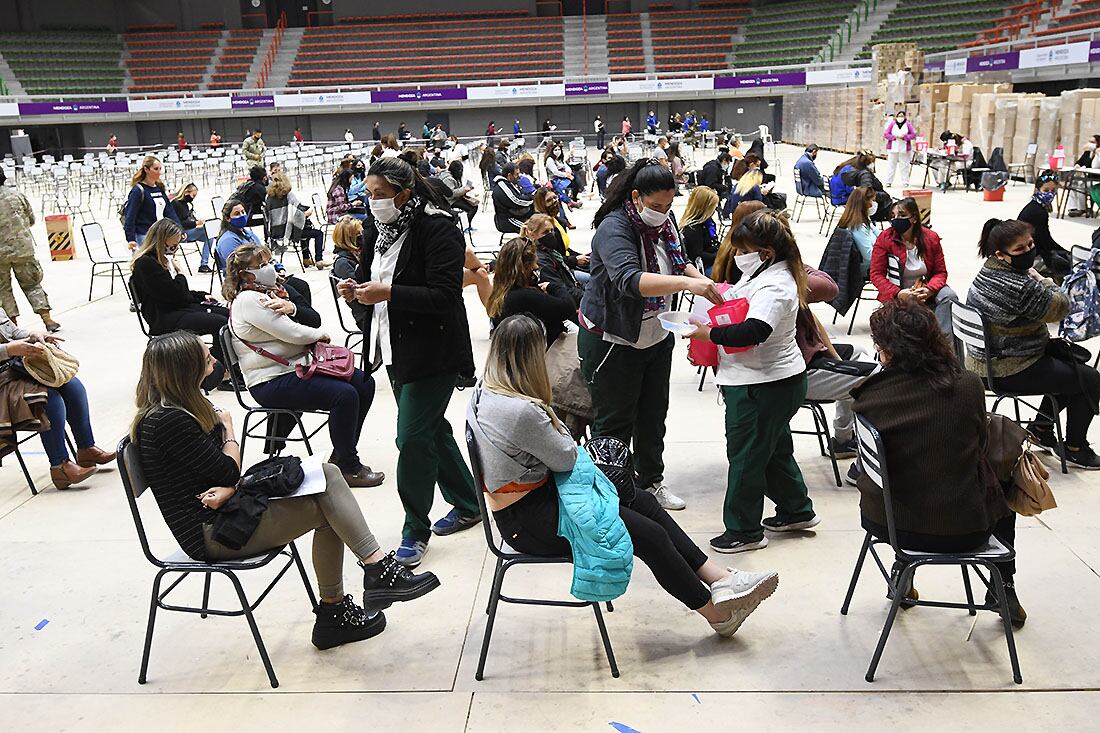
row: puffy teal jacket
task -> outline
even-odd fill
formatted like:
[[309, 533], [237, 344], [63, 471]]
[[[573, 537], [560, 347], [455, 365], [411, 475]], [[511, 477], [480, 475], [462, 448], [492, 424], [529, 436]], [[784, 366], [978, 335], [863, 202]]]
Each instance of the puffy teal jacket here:
[[570, 471], [553, 473], [558, 492], [559, 512], [558, 534], [570, 543], [573, 555], [573, 580], [570, 593], [580, 600], [598, 602], [614, 600], [626, 592], [633, 566], [633, 547], [631, 539], [619, 514], [619, 501], [616, 487], [594, 464], [584, 450], [577, 450], [577, 462]]

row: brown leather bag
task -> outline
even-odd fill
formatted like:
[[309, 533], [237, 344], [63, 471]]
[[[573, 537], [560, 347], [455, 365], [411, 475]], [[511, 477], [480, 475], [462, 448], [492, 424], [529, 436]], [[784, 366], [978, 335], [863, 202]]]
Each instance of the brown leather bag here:
[[986, 467], [1005, 490], [1007, 504], [1015, 512], [1023, 516], [1032, 516], [1057, 506], [1047, 481], [1049, 473], [1033, 452], [1027, 449], [1030, 437], [1028, 431], [1009, 418], [998, 414], [989, 414], [985, 449]]
[[1017, 464], [1013, 473], [1014, 492], [1007, 499], [1010, 508], [1018, 514], [1024, 516], [1034, 516], [1048, 509], [1056, 508], [1057, 504], [1047, 481], [1049, 474], [1046, 468], [1031, 451], [1025, 450]]

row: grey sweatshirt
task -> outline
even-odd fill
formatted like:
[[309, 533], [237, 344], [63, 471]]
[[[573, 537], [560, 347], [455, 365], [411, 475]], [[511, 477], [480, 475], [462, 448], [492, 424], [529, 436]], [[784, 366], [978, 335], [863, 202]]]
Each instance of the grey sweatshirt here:
[[574, 466], [576, 459], [576, 444], [570, 436], [557, 430], [545, 410], [535, 404], [520, 398], [501, 395], [485, 389], [479, 384], [472, 394], [467, 412], [467, 422], [474, 434], [487, 491], [494, 492], [512, 482], [526, 484], [539, 482], [550, 472], [568, 471]]

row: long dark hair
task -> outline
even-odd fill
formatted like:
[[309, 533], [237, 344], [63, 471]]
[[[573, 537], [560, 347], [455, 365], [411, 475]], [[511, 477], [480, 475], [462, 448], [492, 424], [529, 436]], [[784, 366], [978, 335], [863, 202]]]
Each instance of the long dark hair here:
[[675, 179], [671, 171], [654, 158], [644, 158], [636, 162], [632, 167], [617, 175], [605, 195], [605, 201], [595, 214], [593, 220], [593, 227], [597, 228], [607, 215], [617, 210], [630, 198], [633, 191], [637, 190], [641, 196], [648, 195], [660, 191], [667, 191], [676, 189]]
[[1013, 219], [1005, 220], [991, 218], [984, 224], [978, 248], [980, 255], [987, 258], [992, 256], [998, 252], [1007, 252], [1014, 242], [1022, 237], [1031, 235], [1033, 230], [1030, 224]]
[[918, 255], [923, 259], [926, 255], [926, 250], [923, 232], [924, 230], [921, 213], [918, 205], [914, 198], [910, 197], [905, 197], [894, 203], [893, 208], [904, 210], [906, 214], [915, 220], [912, 227], [914, 234], [914, 239]]
[[384, 178], [390, 185], [399, 190], [411, 190], [426, 203], [430, 203], [444, 211], [450, 211], [449, 204], [444, 196], [438, 191], [429, 185], [425, 180], [410, 164], [399, 158], [380, 158], [372, 164], [368, 172], [368, 176], [378, 176]]
[[948, 390], [957, 380], [961, 370], [955, 353], [939, 326], [932, 310], [926, 306], [911, 299], [892, 299], [872, 313], [870, 317], [870, 328], [874, 343], [888, 354], [889, 360], [886, 368], [899, 370], [922, 376], [933, 389]]

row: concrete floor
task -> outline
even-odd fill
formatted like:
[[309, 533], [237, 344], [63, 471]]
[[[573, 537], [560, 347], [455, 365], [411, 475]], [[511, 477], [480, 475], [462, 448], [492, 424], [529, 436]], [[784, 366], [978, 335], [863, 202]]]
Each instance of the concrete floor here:
[[[923, 608], [901, 613], [873, 685], [862, 678], [888, 607], [881, 580], [867, 568], [847, 618], [838, 612], [862, 537], [855, 488], [837, 488], [812, 436], [796, 437], [797, 454], [822, 521], [816, 533], [774, 538], [769, 548], [732, 559], [741, 568], [779, 570], [781, 587], [732, 640], [719, 640], [699, 618], [665, 595], [640, 563], [627, 593], [606, 618], [623, 677], [612, 680], [589, 612], [502, 606], [483, 682], [474, 681], [492, 565], [480, 530], [433, 540], [423, 568], [437, 573], [444, 585], [425, 599], [391, 608], [387, 632], [372, 640], [321, 653], [308, 642], [313, 618], [296, 578], [287, 577], [258, 610], [258, 620], [282, 686], [271, 690], [243, 620], [160, 615], [147, 685], [136, 684], [152, 569], [141, 554], [116, 470], [106, 470], [69, 492], [49, 488], [47, 460], [35, 440], [24, 446], [41, 495], [32, 498], [12, 458], [0, 474], [0, 563], [5, 581], [0, 606], [0, 730], [194, 730], [216, 726], [242, 730], [284, 730], [366, 723], [371, 730], [466, 731], [652, 731], [747, 728], [838, 730], [885, 728], [922, 731], [971, 727], [1083, 730], [1093, 728], [1100, 709], [1100, 642], [1091, 624], [1100, 600], [1100, 520], [1094, 510], [1100, 475], [1074, 471], [1063, 477], [1047, 457], [1059, 509], [1019, 522], [1017, 587], [1030, 621], [1016, 636], [1025, 684], [1014, 686], [997, 617]], [[75, 262], [45, 262], [46, 284], [70, 351], [80, 359], [100, 446], [113, 446], [127, 429], [144, 340], [121, 292], [107, 298], [105, 283], [97, 284], [97, 300], [85, 302], [90, 265], [82, 252]], [[675, 517], [701, 545], [720, 531], [725, 472], [721, 409], [711, 383], [701, 392], [680, 344], [673, 370], [667, 451], [668, 483], [689, 505]], [[933, 222], [944, 243], [952, 286], [963, 295], [978, 268], [977, 237], [986, 217], [1014, 217], [1030, 195], [1030, 186], [1015, 185], [1002, 203], [986, 203], [975, 193], [934, 194]], [[394, 405], [388, 385], [381, 383], [360, 447], [364, 460], [390, 476], [381, 488], [356, 490], [368, 520], [385, 548], [398, 543], [402, 515], [395, 489]], [[566, 597], [568, 567], [513, 571], [507, 582], [514, 593]], [[916, 580], [923, 597], [962, 598], [957, 572], [926, 570]], [[794, 227], [807, 263], [817, 264], [826, 240], [811, 213]], [[472, 290], [465, 294], [476, 359], [482, 361], [488, 344], [488, 321]], [[335, 307], [323, 272], [306, 273], [326, 323], [336, 332]], [[1051, 225], [1062, 245], [1088, 244], [1093, 221], [1070, 220]], [[574, 214], [573, 246], [587, 250], [595, 200]], [[174, 547], [150, 497], [143, 513], [158, 549]], [[777, 190], [791, 192], [790, 168], [800, 151], [782, 146]], [[478, 243], [496, 244], [490, 211], [476, 216]], [[467, 395], [458, 392], [447, 414], [461, 426]], [[867, 308], [857, 317], [852, 340], [867, 344]], [[122, 241], [116, 216], [100, 211], [110, 238]], [[229, 194], [226, 189], [201, 191], [197, 211], [206, 213], [210, 194]], [[215, 393], [214, 402], [239, 413], [231, 394]], [[823, 151], [818, 167], [831, 169], [841, 156]], [[215, 583], [214, 600], [231, 601], [229, 586]], [[197, 603], [201, 589], [196, 581], [180, 591]], [[357, 588], [355, 568], [348, 559], [348, 590]], [[47, 256], [42, 224], [36, 228], [42, 258]], [[40, 326], [25, 306], [23, 325]], [[328, 453], [327, 433], [321, 432], [318, 451]], [[252, 446], [245, 462], [260, 458]]]

